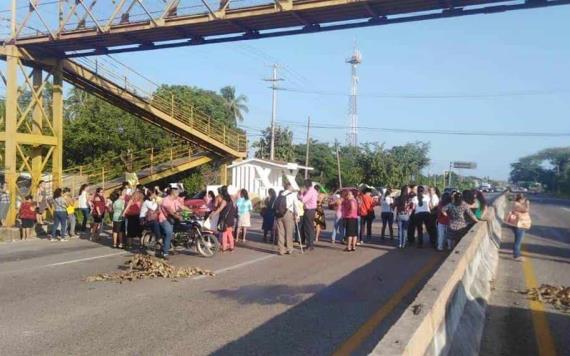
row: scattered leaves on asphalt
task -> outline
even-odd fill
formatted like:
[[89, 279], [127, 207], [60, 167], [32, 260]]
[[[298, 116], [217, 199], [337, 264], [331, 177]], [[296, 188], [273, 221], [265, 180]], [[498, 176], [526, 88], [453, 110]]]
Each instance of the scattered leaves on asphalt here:
[[109, 273], [102, 273], [94, 276], [86, 277], [87, 282], [109, 281], [113, 281], [121, 283], [125, 281], [131, 281], [143, 279], [166, 278], [175, 280], [178, 278], [187, 278], [198, 275], [203, 275], [214, 276], [214, 272], [196, 267], [176, 267], [164, 261], [156, 259], [149, 255], [135, 254], [132, 258], [125, 262], [127, 270], [119, 272]]
[[531, 300], [538, 301], [542, 303], [547, 303], [553, 305], [557, 309], [570, 314], [570, 287], [549, 285], [547, 284], [543, 284], [538, 288], [532, 288], [525, 291], [521, 291], [522, 294], [526, 294]]

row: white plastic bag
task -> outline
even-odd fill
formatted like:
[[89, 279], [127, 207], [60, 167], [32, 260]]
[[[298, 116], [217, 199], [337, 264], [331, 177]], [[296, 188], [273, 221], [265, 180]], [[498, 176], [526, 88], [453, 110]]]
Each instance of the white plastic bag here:
[[218, 223], [219, 218], [219, 214], [215, 213], [212, 213], [206, 220], [203, 225], [205, 229], [207, 229], [211, 231], [216, 231]]

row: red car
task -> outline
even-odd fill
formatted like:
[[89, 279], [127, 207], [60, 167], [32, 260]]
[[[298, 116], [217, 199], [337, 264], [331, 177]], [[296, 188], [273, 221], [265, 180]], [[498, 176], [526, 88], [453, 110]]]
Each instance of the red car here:
[[184, 205], [191, 210], [193, 214], [200, 216], [204, 216], [210, 211], [206, 203], [205, 197], [206, 195], [206, 191], [202, 191], [197, 193], [193, 196], [184, 200]]

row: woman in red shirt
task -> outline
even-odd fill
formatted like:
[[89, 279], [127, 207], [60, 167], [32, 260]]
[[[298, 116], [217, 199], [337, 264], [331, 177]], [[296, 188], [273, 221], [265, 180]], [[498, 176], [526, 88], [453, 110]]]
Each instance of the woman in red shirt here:
[[141, 191], [136, 191], [131, 197], [128, 201], [123, 213], [126, 223], [126, 247], [130, 248], [133, 238], [140, 238], [142, 233], [142, 227], [140, 223], [140, 213], [143, 201], [144, 201], [144, 195]]
[[344, 200], [342, 204], [342, 214], [345, 226], [345, 234], [347, 238], [347, 247], [344, 251], [355, 251], [356, 246], [358, 238], [358, 205], [356, 200], [353, 194], [349, 189], [346, 193]]
[[99, 187], [96, 191], [91, 201], [93, 222], [91, 229], [91, 233], [90, 240], [97, 240], [99, 237], [99, 235], [103, 221], [104, 216], [107, 209], [106, 204], [106, 200], [103, 194], [103, 189]]
[[22, 240], [26, 240], [31, 236], [34, 225], [36, 221], [36, 213], [35, 204], [31, 195], [27, 195], [23, 203], [20, 206], [18, 215], [21, 220], [22, 236], [21, 235]]

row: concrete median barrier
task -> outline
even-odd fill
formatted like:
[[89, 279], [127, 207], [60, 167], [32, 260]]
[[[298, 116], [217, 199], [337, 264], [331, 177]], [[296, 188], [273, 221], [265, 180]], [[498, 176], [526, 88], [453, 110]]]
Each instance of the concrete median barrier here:
[[415, 300], [372, 351], [372, 355], [478, 355], [485, 318], [485, 310], [491, 293], [499, 258], [498, 254], [501, 238], [501, 223], [506, 203], [505, 194], [497, 198], [487, 214], [487, 221], [476, 224], [464, 237], [419, 293]]

